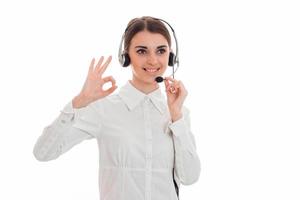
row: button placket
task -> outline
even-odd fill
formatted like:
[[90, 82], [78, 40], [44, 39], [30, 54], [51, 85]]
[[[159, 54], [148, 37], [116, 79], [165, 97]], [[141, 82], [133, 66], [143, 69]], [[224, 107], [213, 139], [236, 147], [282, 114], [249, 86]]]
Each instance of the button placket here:
[[147, 200], [151, 200], [151, 190], [152, 168], [152, 136], [150, 120], [150, 115], [149, 117], [151, 103], [150, 100], [150, 98], [146, 96], [145, 98], [144, 109], [144, 113], [145, 127], [144, 125], [145, 130], [146, 148], [146, 156], [145, 154], [146, 160], [146, 170], [145, 183], [145, 199]]

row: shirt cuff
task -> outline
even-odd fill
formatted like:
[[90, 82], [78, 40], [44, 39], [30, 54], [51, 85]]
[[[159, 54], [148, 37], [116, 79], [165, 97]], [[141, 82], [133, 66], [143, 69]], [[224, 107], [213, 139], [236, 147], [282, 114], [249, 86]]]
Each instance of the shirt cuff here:
[[74, 114], [75, 113], [72, 103], [72, 101], [71, 101], [67, 103], [63, 109], [63, 110], [60, 111], [66, 114]]
[[67, 122], [69, 122], [73, 120], [75, 115], [75, 109], [73, 108], [72, 101], [68, 102], [60, 112], [61, 112], [61, 115], [60, 120], [62, 124], [63, 122], [63, 124]]
[[169, 127], [172, 131], [175, 136], [178, 137], [182, 134], [187, 131], [187, 127], [184, 120], [184, 119], [183, 115], [181, 118], [172, 123], [170, 123]]

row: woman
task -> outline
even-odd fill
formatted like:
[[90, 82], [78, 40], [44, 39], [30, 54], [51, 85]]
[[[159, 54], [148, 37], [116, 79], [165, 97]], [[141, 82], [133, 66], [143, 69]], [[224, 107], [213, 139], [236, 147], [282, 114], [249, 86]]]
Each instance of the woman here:
[[[181, 184], [188, 185], [195, 183], [198, 179], [200, 171], [200, 162], [196, 150], [194, 137], [190, 130], [189, 112], [183, 105], [187, 92], [182, 82], [169, 77], [164, 80], [165, 89], [167, 100], [163, 95], [155, 78], [164, 74], [167, 67], [171, 50], [171, 39], [168, 30], [162, 21], [151, 17], [140, 17], [130, 21], [124, 35], [124, 54], [127, 58], [132, 70], [132, 78], [120, 90], [117, 94], [111, 94], [117, 89], [116, 82], [112, 76], [101, 77], [111, 62], [112, 56], [105, 60], [102, 56], [95, 66], [95, 59], [91, 60], [87, 78], [80, 93], [65, 106], [61, 113], [53, 123], [45, 128], [42, 135], [38, 139], [33, 152], [36, 158], [41, 161], [47, 161], [55, 159], [77, 144], [86, 139], [97, 138], [99, 153], [99, 184], [100, 196], [102, 200], [173, 200], [178, 199], [177, 187]], [[111, 88], [103, 90], [103, 85], [111, 81]]]

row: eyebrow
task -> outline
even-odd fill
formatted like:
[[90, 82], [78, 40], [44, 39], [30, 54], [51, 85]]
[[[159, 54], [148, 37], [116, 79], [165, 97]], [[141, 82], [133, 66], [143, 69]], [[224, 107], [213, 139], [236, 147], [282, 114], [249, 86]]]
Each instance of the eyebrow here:
[[[164, 48], [168, 47], [165, 45], [161, 45], [157, 47], [157, 49]], [[137, 46], [134, 48], [138, 48], [147, 49], [147, 47], [145, 46]]]

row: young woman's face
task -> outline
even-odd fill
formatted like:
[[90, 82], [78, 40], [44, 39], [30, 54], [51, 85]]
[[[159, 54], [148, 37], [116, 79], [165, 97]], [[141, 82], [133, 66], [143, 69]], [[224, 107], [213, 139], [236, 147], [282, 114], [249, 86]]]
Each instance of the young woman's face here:
[[130, 44], [128, 53], [130, 58], [133, 74], [134, 79], [144, 83], [151, 83], [151, 84], [155, 83], [155, 78], [158, 76], [162, 76], [166, 70], [168, 63], [170, 49], [167, 41], [165, 37], [158, 33], [152, 33], [148, 31], [143, 31], [134, 35], [132, 39]]

